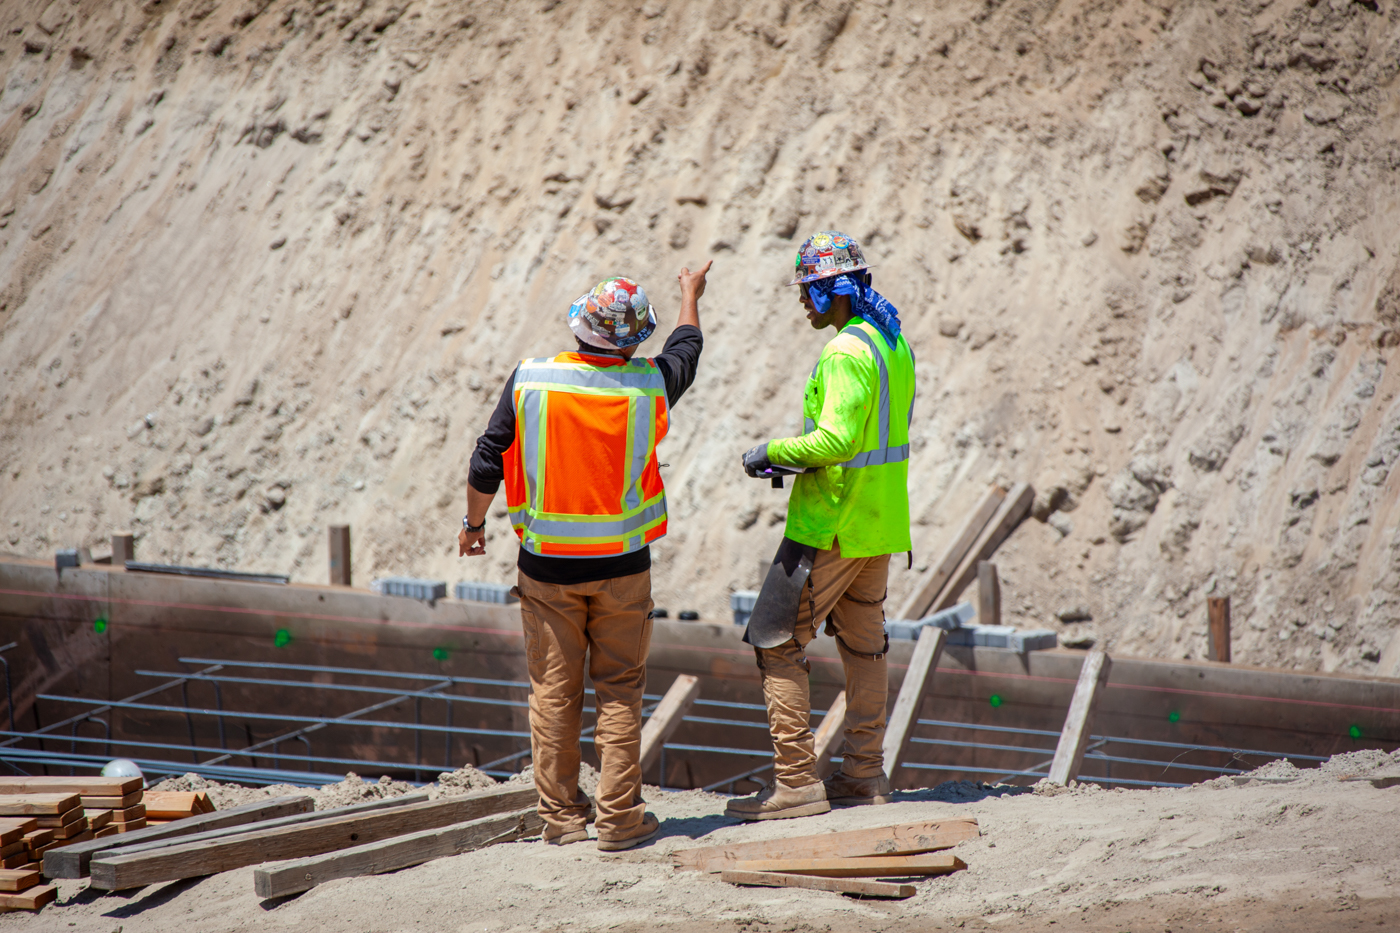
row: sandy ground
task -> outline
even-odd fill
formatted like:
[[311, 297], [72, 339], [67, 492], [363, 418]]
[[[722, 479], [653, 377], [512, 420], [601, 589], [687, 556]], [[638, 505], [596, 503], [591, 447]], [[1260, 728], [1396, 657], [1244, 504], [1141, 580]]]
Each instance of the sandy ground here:
[[[998, 553], [1006, 621], [1068, 633], [1087, 628], [1116, 651], [1156, 657], [1204, 657], [1206, 595], [1232, 595], [1238, 660], [1287, 668], [1392, 673], [1400, 661], [1400, 470], [1400, 260], [1393, 233], [1400, 197], [1400, 4], [1344, 1], [1005, 0], [762, 0], [511, 0], [7, 0], [0, 20], [0, 549], [36, 557], [133, 529], [139, 559], [326, 578], [328, 524], [353, 525], [354, 575], [510, 580], [515, 546], [497, 510], [488, 559], [460, 561], [454, 549], [469, 450], [516, 359], [570, 348], [565, 307], [603, 275], [632, 274], [650, 289], [666, 333], [674, 319], [676, 270], [714, 257], [700, 377], [678, 407], [662, 451], [672, 522], [654, 557], [658, 605], [724, 619], [731, 589], [752, 587], [783, 526], [784, 495], [739, 475], [739, 454], [757, 441], [798, 431], [802, 383], [827, 336], [808, 329], [785, 282], [795, 248], [811, 230], [838, 227], [862, 239], [919, 359], [911, 464], [916, 569], [892, 572], [894, 613], [990, 482], [1032, 481], [1042, 495], [1035, 514]], [[1065, 610], [1087, 610], [1093, 622], [1062, 623]]]
[[[803, 820], [740, 826], [723, 817], [724, 797], [697, 791], [647, 793], [651, 808], [664, 822], [656, 843], [627, 853], [600, 854], [590, 842], [555, 848], [536, 840], [501, 845], [382, 876], [334, 881], [297, 897], [262, 902], [253, 894], [251, 868], [119, 894], [99, 894], [80, 882], [60, 882], [61, 902], [38, 915], [0, 916], [0, 929], [69, 929], [82, 933], [194, 930], [601, 930], [858, 931], [968, 928], [1098, 930], [1335, 930], [1396, 928], [1400, 915], [1395, 893], [1400, 874], [1400, 787], [1382, 788], [1344, 778], [1400, 775], [1400, 755], [1359, 751], [1304, 772], [1276, 762], [1240, 780], [1225, 778], [1183, 789], [1104, 790], [1090, 784], [1069, 789], [991, 787], [962, 782], [898, 794], [890, 806], [844, 810]], [[704, 874], [674, 871], [668, 855], [698, 844], [789, 836], [944, 817], [976, 817], [983, 836], [954, 850], [970, 868], [950, 876], [919, 881], [916, 897], [900, 902], [858, 900], [835, 894], [733, 887]]]

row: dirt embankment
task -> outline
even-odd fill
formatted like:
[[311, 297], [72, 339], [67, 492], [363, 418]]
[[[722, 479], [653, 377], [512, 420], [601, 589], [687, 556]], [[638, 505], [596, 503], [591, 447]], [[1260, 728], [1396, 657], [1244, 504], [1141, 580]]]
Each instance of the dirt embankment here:
[[[657, 602], [719, 620], [781, 534], [783, 496], [739, 474], [738, 454], [758, 439], [799, 430], [800, 385], [825, 337], [808, 330], [784, 281], [796, 243], [811, 230], [836, 226], [861, 238], [875, 262], [876, 283], [900, 308], [920, 365], [912, 465], [917, 570], [895, 572], [890, 595], [897, 606], [988, 482], [1034, 481], [1041, 506], [999, 555], [1008, 621], [1067, 629], [1088, 625], [1116, 651], [1202, 657], [1205, 595], [1233, 595], [1239, 660], [1307, 669], [1391, 670], [1400, 653], [1396, 555], [1400, 405], [1391, 357], [1400, 338], [1400, 273], [1393, 233], [1400, 163], [1400, 6], [1360, 2], [824, 2], [466, 3], [444, 0], [11, 0], [0, 12], [0, 548], [35, 555], [134, 527], [143, 559], [325, 576], [327, 524], [353, 525], [356, 580], [389, 573], [507, 580], [514, 551], [498, 509], [489, 559], [459, 562], [453, 546], [470, 446], [514, 361], [567, 347], [566, 304], [604, 274], [631, 274], [648, 285], [669, 325], [679, 265], [717, 259], [704, 309], [707, 351], [664, 448], [673, 533], [655, 549]], [[1059, 623], [1056, 611], [1085, 606], [1094, 622]]]

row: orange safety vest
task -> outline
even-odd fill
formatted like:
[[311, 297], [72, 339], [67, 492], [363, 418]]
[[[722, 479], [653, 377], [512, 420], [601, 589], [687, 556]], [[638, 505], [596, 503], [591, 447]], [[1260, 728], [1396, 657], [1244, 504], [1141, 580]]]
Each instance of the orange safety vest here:
[[594, 557], [632, 553], [666, 534], [667, 520], [665, 495], [655, 449], [669, 428], [664, 377], [652, 359], [624, 360], [567, 352], [550, 359], [522, 360], [514, 379], [515, 440], [504, 455], [506, 496], [510, 518], [524, 548], [537, 555], [564, 557]]

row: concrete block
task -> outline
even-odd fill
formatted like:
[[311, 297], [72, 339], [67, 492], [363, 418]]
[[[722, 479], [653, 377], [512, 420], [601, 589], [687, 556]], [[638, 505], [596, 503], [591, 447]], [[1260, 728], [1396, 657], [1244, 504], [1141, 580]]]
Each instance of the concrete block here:
[[420, 600], [433, 604], [437, 599], [446, 597], [447, 589], [446, 581], [429, 580], [403, 577], [390, 577], [372, 581], [370, 590], [381, 595], [401, 596]]
[[454, 594], [456, 599], [507, 605], [519, 602], [519, 598], [511, 593], [512, 585], [465, 581], [456, 584]]
[[1010, 639], [1017, 631], [1013, 626], [991, 625], [976, 625], [971, 627], [973, 634], [973, 644], [977, 646], [1004, 648], [1010, 647]]
[[62, 569], [79, 567], [81, 563], [80, 553], [78, 549], [74, 548], [58, 550], [55, 555], [55, 567], [60, 573]]
[[1012, 635], [1008, 646], [1021, 653], [1037, 650], [1045, 650], [1057, 647], [1057, 634], [1051, 630], [1039, 629], [1041, 630], [1018, 630]]
[[966, 626], [976, 615], [976, 610], [971, 602], [964, 602], [924, 618], [915, 624], [931, 624], [949, 631]]

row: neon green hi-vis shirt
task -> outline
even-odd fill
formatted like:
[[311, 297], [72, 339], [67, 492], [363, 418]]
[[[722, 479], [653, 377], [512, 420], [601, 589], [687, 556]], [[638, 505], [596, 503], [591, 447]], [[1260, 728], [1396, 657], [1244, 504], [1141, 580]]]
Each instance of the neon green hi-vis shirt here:
[[767, 455], [773, 464], [817, 469], [796, 476], [788, 507], [785, 535], [796, 542], [828, 550], [838, 538], [842, 556], [853, 558], [903, 552], [911, 549], [908, 489], [909, 428], [915, 391], [914, 358], [902, 334], [893, 350], [874, 326], [856, 316], [826, 345], [805, 389], [803, 405], [805, 432], [801, 437], [771, 440]]

